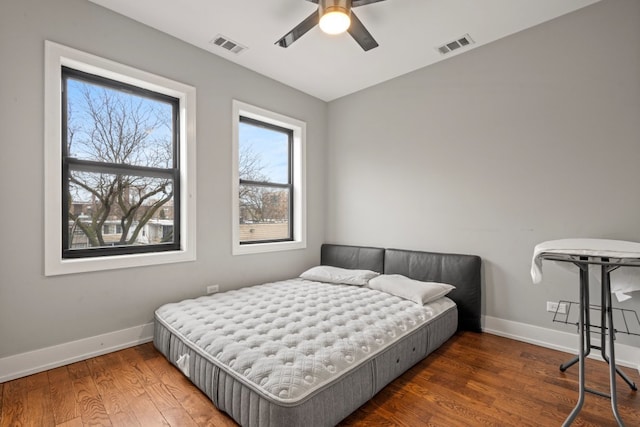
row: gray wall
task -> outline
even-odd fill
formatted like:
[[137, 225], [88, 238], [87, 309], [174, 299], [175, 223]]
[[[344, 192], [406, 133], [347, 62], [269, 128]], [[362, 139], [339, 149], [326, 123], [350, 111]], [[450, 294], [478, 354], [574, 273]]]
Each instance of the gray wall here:
[[[329, 121], [327, 241], [334, 242], [480, 254], [484, 259], [485, 313], [489, 316], [552, 328], [551, 316], [545, 312], [545, 300], [576, 299], [578, 279], [553, 265], [545, 266], [545, 284], [534, 287], [529, 274], [533, 246], [542, 241], [571, 237], [593, 237], [640, 241], [640, 57], [640, 2], [636, 0], [606, 0], [547, 23], [330, 103]], [[620, 306], [638, 309], [640, 304], [631, 302]]]
[[[3, 199], [0, 215], [0, 358], [152, 322], [153, 310], [163, 303], [203, 294], [206, 284], [219, 283], [223, 290], [268, 280], [290, 277], [319, 260], [319, 246], [324, 238], [325, 181], [324, 176], [327, 105], [323, 102], [83, 0], [3, 0], [0, 4], [0, 93], [2, 97], [0, 103], [0, 193]], [[43, 72], [45, 38], [50, 40], [195, 86], [197, 91], [197, 262], [53, 277], [43, 277]], [[231, 101], [233, 97], [307, 122], [308, 184], [308, 249], [262, 255], [231, 256]]]
[[[484, 259], [485, 311], [486, 315], [553, 328], [544, 308], [545, 300], [575, 299], [574, 277], [551, 266], [545, 268], [545, 284], [533, 287], [528, 273], [533, 245], [544, 240], [575, 236], [640, 240], [640, 195], [636, 184], [640, 178], [640, 25], [640, 2], [633, 0], [606, 0], [572, 14], [375, 87], [327, 104], [83, 0], [3, 0], [0, 4], [0, 145], [0, 191], [4, 208], [0, 210], [0, 358], [151, 322], [153, 310], [162, 303], [202, 294], [206, 284], [220, 283], [223, 290], [263, 281], [289, 277], [318, 261], [320, 242], [327, 241], [480, 254]], [[197, 262], [45, 278], [43, 272], [43, 61], [45, 38], [196, 86], [197, 90], [197, 146], [198, 258]], [[308, 250], [231, 257], [231, 98], [236, 98], [308, 122]], [[621, 306], [640, 309], [634, 301]]]

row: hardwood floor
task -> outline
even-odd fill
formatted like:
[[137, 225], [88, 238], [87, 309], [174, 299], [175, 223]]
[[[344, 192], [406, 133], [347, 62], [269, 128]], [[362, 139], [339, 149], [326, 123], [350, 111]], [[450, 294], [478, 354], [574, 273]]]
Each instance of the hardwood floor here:
[[[571, 357], [567, 354], [487, 334], [462, 333], [455, 336], [440, 349], [385, 388], [376, 396], [342, 422], [340, 426], [560, 426], [577, 401], [577, 365], [562, 373], [557, 366]], [[236, 425], [229, 417], [215, 409], [210, 401], [156, 351], [149, 343], [16, 380], [0, 384], [0, 426], [145, 426], [231, 426]], [[615, 426], [609, 399], [587, 393], [583, 409], [574, 426]], [[621, 416], [627, 426], [640, 426], [640, 397], [623, 382], [618, 380], [618, 404]], [[608, 368], [604, 363], [588, 360], [586, 377], [590, 388], [608, 391]], [[622, 368], [638, 384], [638, 371]]]

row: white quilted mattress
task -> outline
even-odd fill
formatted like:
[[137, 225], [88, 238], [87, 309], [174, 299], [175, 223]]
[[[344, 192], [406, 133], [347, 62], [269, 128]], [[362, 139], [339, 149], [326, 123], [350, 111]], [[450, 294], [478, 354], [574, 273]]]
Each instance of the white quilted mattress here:
[[425, 306], [365, 287], [321, 283], [298, 279], [284, 281], [251, 287], [164, 305], [156, 311], [156, 320], [188, 343], [201, 355], [265, 397], [285, 405], [298, 402], [383, 350], [392, 343], [456, 305], [450, 299], [444, 298]]

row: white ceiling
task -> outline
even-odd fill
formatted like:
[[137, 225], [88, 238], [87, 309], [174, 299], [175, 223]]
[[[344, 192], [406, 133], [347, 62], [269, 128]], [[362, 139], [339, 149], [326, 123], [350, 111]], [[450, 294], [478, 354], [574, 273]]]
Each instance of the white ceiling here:
[[[318, 5], [302, 0], [89, 0], [210, 52], [323, 100], [329, 101], [445, 59], [594, 3], [600, 0], [388, 0], [352, 9], [380, 45], [365, 53], [348, 34], [329, 36], [314, 28], [286, 49], [273, 44], [315, 10]], [[476, 43], [443, 56], [435, 48], [458, 38], [468, 33]], [[239, 54], [234, 54], [210, 43], [218, 33], [249, 48]]]

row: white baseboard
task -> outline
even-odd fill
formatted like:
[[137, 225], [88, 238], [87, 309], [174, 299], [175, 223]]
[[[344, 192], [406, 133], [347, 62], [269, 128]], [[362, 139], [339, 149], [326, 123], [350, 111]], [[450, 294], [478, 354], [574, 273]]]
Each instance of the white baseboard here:
[[[153, 322], [143, 325], [75, 341], [28, 352], [0, 359], [0, 383], [51, 369], [137, 345], [152, 341], [153, 337]], [[578, 341], [577, 334], [564, 332], [517, 322], [487, 316], [483, 316], [483, 331], [492, 334], [572, 354], [577, 354]], [[640, 358], [640, 349], [632, 346], [621, 344], [616, 344], [616, 361], [619, 365], [634, 368], [639, 368]], [[591, 357], [601, 360], [599, 352], [592, 352]]]
[[137, 345], [152, 341], [153, 337], [153, 322], [143, 325], [66, 343], [3, 358], [0, 358], [0, 383], [51, 369]]
[[[483, 331], [489, 333], [500, 336], [576, 355], [578, 354], [579, 339], [577, 333], [569, 333], [522, 323], [487, 316], [483, 316]], [[640, 348], [623, 344], [615, 343], [615, 358], [618, 365], [624, 366], [636, 369], [640, 372]], [[603, 360], [599, 351], [592, 351], [588, 357], [598, 360]]]

